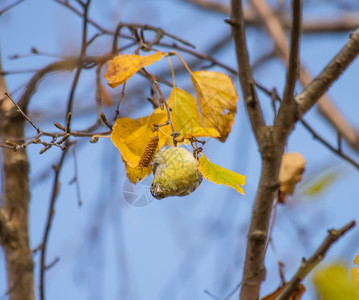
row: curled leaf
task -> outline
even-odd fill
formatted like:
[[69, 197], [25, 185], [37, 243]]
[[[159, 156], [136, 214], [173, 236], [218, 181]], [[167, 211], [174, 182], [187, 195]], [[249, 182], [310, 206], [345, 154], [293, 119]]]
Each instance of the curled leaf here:
[[302, 157], [300, 153], [284, 153], [282, 159], [279, 176], [280, 186], [278, 198], [280, 203], [284, 203], [287, 195], [293, 194], [296, 184], [302, 179], [302, 175], [305, 169], [306, 160]]
[[108, 62], [108, 67], [104, 75], [104, 76], [108, 81], [108, 85], [113, 88], [123, 83], [129, 79], [133, 75], [141, 69], [155, 62], [160, 60], [165, 54], [161, 52], [155, 52], [154, 54], [146, 56], [142, 56], [135, 54], [126, 54], [117, 56], [112, 59]]
[[202, 154], [202, 155], [199, 159], [199, 165], [198, 167], [203, 176], [208, 180], [217, 184], [222, 184], [231, 187], [243, 195], [245, 195], [242, 187], [245, 183], [246, 176], [239, 174], [219, 166], [210, 162], [206, 156]]
[[[141, 173], [141, 168], [138, 168], [141, 158], [147, 146], [152, 139], [157, 136], [157, 132], [153, 132], [153, 124], [161, 124], [165, 123], [167, 119], [167, 115], [165, 111], [158, 108], [151, 115], [137, 119], [133, 119], [126, 117], [117, 119], [113, 127], [113, 130], [111, 134], [111, 139], [114, 145], [117, 147], [121, 154], [122, 158], [126, 165], [127, 172], [131, 171], [132, 176], [128, 178], [133, 182], [139, 181], [134, 179], [137, 175]], [[163, 126], [158, 133], [158, 147], [156, 147], [155, 152], [151, 155], [154, 155], [159, 149], [165, 145], [170, 145], [172, 140], [170, 136], [169, 136], [171, 132], [169, 126]], [[145, 170], [141, 174], [151, 173]]]
[[237, 103], [238, 97], [232, 81], [230, 77], [222, 73], [210, 71], [196, 71], [191, 74], [191, 78], [193, 83], [197, 99], [197, 101], [201, 114], [202, 126], [210, 128], [214, 128], [219, 132], [220, 136], [218, 139], [223, 142], [226, 140], [234, 121], [234, 115], [237, 110]]

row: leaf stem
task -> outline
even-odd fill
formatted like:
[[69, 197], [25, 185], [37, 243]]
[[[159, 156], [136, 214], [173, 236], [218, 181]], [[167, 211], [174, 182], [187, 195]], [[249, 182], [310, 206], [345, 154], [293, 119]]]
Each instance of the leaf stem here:
[[178, 57], [189, 73], [192, 75], [192, 71], [191, 70], [189, 67], [180, 55], [175, 51], [171, 51], [168, 53], [172, 54], [172, 53]]

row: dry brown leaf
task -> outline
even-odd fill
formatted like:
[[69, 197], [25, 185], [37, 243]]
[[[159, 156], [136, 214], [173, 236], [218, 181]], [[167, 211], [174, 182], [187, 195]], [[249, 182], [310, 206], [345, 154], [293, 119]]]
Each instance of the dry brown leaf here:
[[282, 159], [279, 176], [280, 186], [278, 197], [278, 201], [281, 203], [285, 203], [285, 199], [287, 195], [293, 194], [296, 184], [302, 179], [302, 175], [305, 169], [306, 159], [299, 153], [284, 153]]

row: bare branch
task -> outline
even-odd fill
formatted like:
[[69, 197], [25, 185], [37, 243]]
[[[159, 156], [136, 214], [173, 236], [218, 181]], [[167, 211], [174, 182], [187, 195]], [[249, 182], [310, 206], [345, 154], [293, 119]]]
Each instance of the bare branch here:
[[47, 268], [46, 261], [45, 263], [46, 257], [46, 253], [50, 231], [55, 210], [55, 204], [59, 190], [60, 186], [59, 177], [60, 173], [65, 157], [68, 151], [66, 150], [62, 152], [60, 160], [58, 164], [54, 167], [55, 173], [49, 209], [46, 224], [44, 235], [42, 241], [40, 248], [41, 248], [41, 253], [40, 284], [40, 299], [45, 300], [45, 272]]
[[[308, 19], [303, 20], [302, 31], [304, 33], [311, 34], [315, 34], [329, 32], [348, 32], [354, 30], [359, 27], [359, 15], [351, 13], [349, 14], [343, 14], [337, 17], [321, 17], [313, 19]], [[216, 2], [212, 0], [184, 0], [204, 9], [228, 15], [230, 14], [230, 6], [225, 4]], [[262, 23], [261, 19], [255, 11], [249, 7], [244, 7], [243, 12], [246, 25], [255, 26], [260, 26]], [[292, 21], [282, 11], [278, 12], [274, 11], [274, 12], [283, 28], [287, 30], [291, 29]]]
[[[289, 60], [288, 42], [284, 31], [278, 19], [265, 0], [251, 0], [251, 3], [262, 20], [273, 40], [277, 51], [281, 59], [287, 64]], [[355, 130], [339, 112], [334, 106], [330, 100], [325, 94], [320, 100], [316, 99], [319, 110], [324, 116], [342, 135], [355, 150], [359, 151], [359, 135]], [[312, 82], [312, 78], [308, 71], [301, 65], [300, 72], [300, 81], [304, 87], [308, 85]]]
[[6, 95], [12, 102], [19, 112], [31, 125], [39, 134], [41, 131], [31, 120], [22, 110], [17, 104], [9, 95], [6, 91], [5, 93], [5, 97]]
[[[299, 54], [299, 47], [301, 31], [301, 0], [292, 0], [292, 7], [293, 23], [291, 33], [291, 41], [287, 73], [285, 88], [283, 96], [283, 100], [280, 106], [277, 117], [274, 124], [276, 128], [276, 126], [280, 126], [283, 128], [292, 128], [295, 122], [296, 115], [295, 111], [296, 107], [294, 100], [294, 91], [300, 65]], [[282, 130], [278, 130], [278, 134], [282, 136], [284, 131]], [[269, 24], [277, 24], [276, 22], [272, 22]]]
[[236, 48], [239, 78], [241, 83], [243, 95], [247, 110], [256, 139], [259, 145], [261, 143], [262, 135], [265, 128], [265, 124], [260, 106], [254, 86], [254, 82], [250, 66], [249, 59], [248, 50], [247, 50], [245, 33], [242, 4], [240, 0], [232, 0], [232, 7], [231, 18], [229, 22], [232, 27], [232, 32]]
[[[89, 6], [91, 2], [91, 0], [87, 0], [87, 2], [82, 4], [84, 12], [83, 15], [83, 19], [82, 40], [80, 56], [80, 60], [78, 63], [76, 71], [70, 92], [69, 98], [67, 104], [67, 115], [66, 113], [67, 119], [72, 111], [72, 109], [74, 100], [74, 96], [75, 92], [81, 72], [82, 72], [83, 66], [81, 63], [83, 59], [86, 55], [87, 43], [87, 28], [88, 18]], [[68, 131], [70, 131], [70, 126], [71, 118], [67, 127]]]
[[[316, 131], [302, 118], [299, 121], [312, 135], [314, 139], [316, 139], [331, 151], [346, 161], [359, 170], [359, 164], [350, 157], [342, 152], [342, 150], [340, 146], [340, 143], [338, 143], [338, 148], [333, 147], [328, 141], [327, 141]], [[260, 84], [256, 82], [256, 86], [270, 97], [274, 97], [274, 99], [280, 102], [282, 101], [278, 94], [275, 92], [269, 90]]]
[[27, 85], [25, 90], [20, 99], [18, 102], [19, 107], [25, 112], [26, 112], [28, 103], [29, 103], [31, 97], [35, 91], [37, 86], [39, 82], [43, 77], [49, 73], [59, 71], [72, 70], [76, 67], [77, 63], [77, 58], [71, 58], [63, 60], [52, 63], [37, 71], [33, 76]]
[[[12, 149], [2, 148], [2, 164], [1, 168], [2, 176], [1, 189], [2, 201], [2, 205], [0, 209], [0, 240], [4, 253], [6, 264], [9, 300], [35, 300], [34, 286], [33, 263], [30, 247], [28, 221], [29, 201], [30, 197], [28, 175], [29, 163], [26, 151], [22, 150], [15, 152]], [[0, 109], [1, 113], [0, 124], [0, 136], [8, 135], [21, 140], [24, 135], [24, 118], [13, 118], [9, 112], [13, 107], [13, 103], [7, 98], [0, 101]], [[7, 91], [6, 83], [2, 75], [0, 77], [0, 95], [4, 95]], [[0, 57], [0, 71], [2, 70]]]
[[328, 235], [326, 238], [313, 255], [307, 260], [303, 259], [301, 266], [293, 277], [286, 285], [280, 293], [274, 300], [286, 300], [297, 288], [299, 284], [319, 263], [324, 259], [326, 254], [331, 246], [340, 238], [356, 225], [356, 221], [352, 221], [340, 229], [337, 230], [335, 229], [328, 230]]
[[294, 90], [296, 81], [298, 76], [298, 72], [300, 63], [299, 56], [299, 46], [301, 31], [301, 0], [292, 0], [292, 7], [293, 23], [291, 33], [291, 42], [290, 49], [288, 66], [285, 90], [283, 95], [283, 99], [282, 103], [284, 104], [287, 102], [293, 102]]
[[1, 10], [0, 11], [0, 16], [4, 13], [15, 7], [19, 4], [25, 1], [26, 0], [19, 0], [9, 5]]
[[300, 94], [296, 96], [296, 100], [299, 105], [299, 113], [298, 117], [300, 117], [316, 103], [319, 99], [333, 83], [343, 72], [351, 63], [356, 57], [359, 53], [359, 29], [351, 34], [348, 42], [322, 71]]
[[280, 140], [275, 141], [275, 128], [265, 125], [263, 117], [257, 96], [249, 63], [248, 53], [246, 45], [242, 5], [241, 0], [232, 0], [232, 10], [231, 19], [229, 22], [232, 26], [232, 31], [235, 44], [239, 71], [239, 75], [244, 99], [254, 134], [258, 143], [262, 159], [262, 170], [252, 213], [250, 225], [248, 233], [246, 255], [243, 273], [240, 295], [240, 299], [246, 300], [258, 298], [261, 284], [265, 277], [264, 259], [266, 250], [266, 243], [268, 238], [269, 226], [273, 203], [274, 198], [279, 186], [278, 181], [280, 162], [287, 136], [290, 131], [292, 126], [287, 126], [284, 130], [285, 134], [280, 135]]

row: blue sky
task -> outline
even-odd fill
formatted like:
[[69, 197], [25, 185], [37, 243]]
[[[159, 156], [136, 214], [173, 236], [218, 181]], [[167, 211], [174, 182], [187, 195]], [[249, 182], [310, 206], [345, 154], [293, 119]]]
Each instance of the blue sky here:
[[[61, 187], [48, 247], [47, 264], [60, 257], [59, 262], [46, 273], [47, 285], [46, 290], [48, 299], [211, 299], [205, 291], [224, 299], [240, 281], [245, 251], [246, 234], [260, 170], [259, 155], [242, 102], [237, 78], [234, 82], [240, 97], [235, 122], [228, 140], [224, 143], [210, 139], [204, 147], [204, 153], [215, 163], [247, 176], [244, 197], [227, 187], [205, 182], [190, 196], [151, 201], [150, 206], [134, 207], [124, 200], [123, 194], [126, 177], [120, 155], [109, 139], [102, 139], [96, 144], [90, 144], [87, 139], [79, 140], [76, 149], [79, 171], [78, 177], [83, 205], [78, 208], [75, 184], [68, 184], [74, 176], [74, 160], [72, 154], [68, 156], [61, 174]], [[311, 255], [325, 237], [327, 229], [342, 226], [353, 219], [358, 220], [359, 203], [358, 172], [317, 142], [299, 123], [289, 138], [287, 151], [300, 152], [307, 160], [304, 181], [325, 170], [333, 170], [338, 176], [331, 186], [317, 197], [306, 197], [300, 193], [305, 187], [298, 187], [297, 192], [286, 205], [279, 207], [272, 237], [277, 253], [269, 248], [266, 260], [268, 274], [262, 290], [264, 295], [276, 289], [280, 283], [275, 255], [286, 265], [286, 276], [288, 280], [298, 267], [302, 258]], [[4, 70], [24, 70], [37, 68], [55, 60], [52, 56], [31, 56], [12, 60], [8, 57], [15, 54], [26, 55], [33, 46], [42, 52], [59, 55], [78, 55], [81, 41], [81, 20], [68, 10], [53, 1], [27, 1], [0, 17], [0, 46]], [[145, 23], [160, 27], [195, 44], [198, 51], [203, 52], [218, 39], [229, 33], [229, 26], [224, 23], [225, 15], [202, 11], [183, 1], [93, 1], [89, 16], [106, 28], [113, 29], [118, 21]], [[27, 149], [31, 164], [30, 179], [32, 184], [30, 214], [30, 234], [32, 247], [36, 248], [42, 239], [53, 179], [51, 167], [60, 157], [60, 149], [52, 149], [39, 156], [40, 146], [32, 145]], [[42, 81], [31, 102], [29, 114], [42, 129], [53, 130], [52, 121], [63, 122], [69, 89], [74, 73], [62, 73], [49, 76]], [[323, 67], [347, 41], [349, 33], [303, 36], [301, 48], [302, 63], [314, 74], [318, 74]], [[328, 93], [342, 113], [348, 118], [355, 128], [359, 128], [359, 107], [358, 94], [359, 62], [355, 61]], [[96, 114], [92, 110], [95, 102], [94, 70], [84, 72], [76, 93], [73, 128], [85, 128], [94, 122]], [[355, 228], [329, 251], [324, 263], [340, 260], [350, 265], [358, 252], [359, 229]], [[255, 79], [267, 87], [282, 91], [285, 74], [283, 63], [271, 59], [255, 72]], [[248, 42], [252, 61], [270, 48], [266, 35], [249, 28]], [[144, 116], [152, 110], [145, 99], [127, 97], [124, 101], [122, 114], [134, 117]], [[304, 118], [331, 143], [335, 144], [336, 135], [314, 108]], [[15, 100], [19, 97], [32, 73], [7, 76], [7, 84]], [[236, 64], [233, 44], [229, 44], [214, 55], [217, 59], [235, 68]], [[97, 45], [88, 49], [91, 55], [107, 53], [111, 46], [111, 39], [100, 38]], [[312, 16], [335, 11], [329, 4], [305, 6], [305, 12]], [[127, 84], [130, 91], [140, 90], [146, 81], [135, 75]], [[272, 110], [269, 99], [260, 94], [264, 113], [268, 122], [272, 119]], [[4, 276], [0, 276], [0, 299], [5, 298], [6, 284]], [[39, 282], [39, 254], [34, 254], [37, 289]], [[190, 77], [179, 76], [178, 83], [183, 88], [189, 87]], [[141, 194], [146, 192], [147, 184], [134, 186], [134, 193]], [[358, 161], [359, 156], [344, 143], [343, 150]], [[5, 274], [5, 262], [0, 251], [0, 274]], [[153, 68], [153, 72], [168, 67], [164, 62]], [[114, 107], [104, 109], [107, 116], [114, 116]], [[310, 290], [302, 299], [314, 299]], [[27, 136], [34, 135], [33, 128], [27, 127]], [[11, 2], [2, 0], [0, 9]], [[90, 26], [89, 36], [96, 32]], [[187, 60], [192, 60], [187, 54], [182, 56]], [[310, 288], [310, 279], [304, 283]], [[216, 66], [215, 70], [227, 73]], [[237, 299], [237, 293], [231, 299]]]

